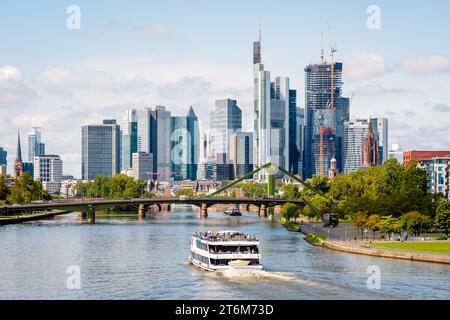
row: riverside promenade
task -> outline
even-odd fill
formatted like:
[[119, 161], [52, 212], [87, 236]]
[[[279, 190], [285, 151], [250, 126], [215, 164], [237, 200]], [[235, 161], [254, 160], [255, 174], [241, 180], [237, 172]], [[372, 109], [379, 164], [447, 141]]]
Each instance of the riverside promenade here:
[[[361, 233], [355, 228], [352, 229], [345, 225], [341, 228], [338, 227], [334, 229], [325, 228], [318, 224], [302, 223], [300, 232], [311, 236], [310, 240], [306, 239], [310, 244], [333, 250], [344, 252], [388, 258], [402, 259], [406, 260], [450, 264], [450, 254], [437, 252], [411, 250], [403, 249], [381, 247], [369, 244], [368, 241], [359, 241], [353, 239], [361, 239]], [[319, 237], [315, 237], [314, 234], [321, 234], [325, 239]], [[450, 240], [439, 241], [439, 243], [450, 242]], [[383, 241], [383, 243], [388, 243], [388, 241]]]

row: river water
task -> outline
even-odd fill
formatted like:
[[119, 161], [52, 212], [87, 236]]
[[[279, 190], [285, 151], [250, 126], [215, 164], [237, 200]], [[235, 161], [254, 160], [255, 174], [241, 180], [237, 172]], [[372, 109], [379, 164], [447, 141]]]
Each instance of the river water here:
[[[381, 258], [338, 252], [312, 246], [305, 241], [303, 235], [287, 231], [278, 224], [259, 218], [254, 213], [244, 213], [242, 217], [230, 217], [220, 213], [210, 212], [208, 219], [198, 219], [198, 210], [188, 208], [177, 208], [169, 213], [152, 213], [140, 221], [135, 214], [120, 214], [98, 215], [96, 225], [87, 225], [74, 213], [48, 220], [0, 227], [0, 299], [450, 299], [450, 267], [446, 265]], [[264, 271], [242, 274], [226, 272], [221, 274], [205, 272], [188, 264], [190, 235], [194, 231], [203, 231], [208, 229], [245, 231], [259, 237]], [[369, 289], [367, 285], [367, 268], [374, 265], [380, 267], [380, 289]], [[71, 275], [66, 272], [70, 265], [80, 269], [81, 279], [81, 289], [68, 289], [67, 280]]]

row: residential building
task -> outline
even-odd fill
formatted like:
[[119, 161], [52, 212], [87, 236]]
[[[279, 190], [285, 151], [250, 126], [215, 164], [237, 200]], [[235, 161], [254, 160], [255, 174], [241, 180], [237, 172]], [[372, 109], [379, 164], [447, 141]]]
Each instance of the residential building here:
[[438, 194], [442, 194], [446, 200], [450, 200], [450, 155], [448, 156], [440, 157], [436, 157], [420, 161], [420, 168], [424, 169], [427, 173], [427, 189], [429, 193]]
[[450, 156], [450, 150], [446, 151], [445, 150], [433, 151], [414, 150], [410, 151], [404, 151], [403, 154], [403, 163], [405, 166], [411, 161], [421, 162], [422, 161], [429, 160], [436, 157], [443, 157]]
[[132, 167], [131, 171], [132, 173], [132, 177], [137, 180], [146, 180], [146, 181], [150, 180], [153, 170], [153, 155], [150, 153], [140, 152], [136, 152], [138, 153], [133, 153], [132, 158]]
[[199, 126], [197, 117], [192, 106], [189, 109], [187, 116], [183, 117], [179, 116], [173, 116], [171, 120], [172, 121], [171, 130], [171, 138], [172, 156], [171, 154], [173, 176], [174, 180], [197, 180], [197, 166], [199, 161], [200, 153], [199, 146], [200, 148]]
[[33, 162], [35, 156], [44, 155], [45, 153], [45, 145], [42, 141], [42, 132], [40, 128], [34, 127], [28, 132], [28, 162]]
[[92, 180], [97, 176], [111, 176], [120, 173], [120, 144], [121, 136], [120, 131], [120, 127], [115, 120], [104, 120], [102, 125], [87, 125], [82, 127], [82, 171], [82, 180]]
[[59, 155], [40, 155], [34, 157], [33, 167], [34, 169], [34, 179], [42, 182], [43, 188], [52, 194], [55, 193], [59, 193], [61, 188], [62, 175], [63, 163]]

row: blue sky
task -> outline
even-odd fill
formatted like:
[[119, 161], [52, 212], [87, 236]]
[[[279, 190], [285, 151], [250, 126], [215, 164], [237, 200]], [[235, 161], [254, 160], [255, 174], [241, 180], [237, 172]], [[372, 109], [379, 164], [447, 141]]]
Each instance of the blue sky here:
[[[48, 153], [61, 154], [66, 172], [80, 176], [80, 125], [97, 122], [104, 118], [121, 117], [127, 108], [164, 104], [175, 114], [184, 114], [192, 104], [206, 128], [214, 99], [228, 97], [237, 99], [244, 112], [244, 128], [251, 130], [252, 64], [252, 43], [258, 36], [258, 24], [262, 25], [263, 61], [272, 74], [290, 76], [292, 85], [299, 91], [299, 106], [303, 106], [304, 68], [306, 64], [320, 62], [320, 33], [324, 30], [324, 48], [329, 51], [329, 35], [325, 21], [329, 21], [332, 36], [337, 45], [336, 59], [344, 63], [344, 95], [354, 95], [350, 116], [384, 116], [390, 119], [390, 143], [400, 143], [406, 149], [426, 149], [450, 148], [450, 41], [450, 1], [436, 0], [431, 2], [385, 1], [253, 1], [201, 1], [33, 1], [1, 0], [0, 5], [0, 113], [0, 146], [7, 147], [12, 165], [18, 127], [22, 130], [23, 141], [30, 126], [42, 126]], [[68, 30], [66, 7], [73, 4], [81, 8], [81, 30]], [[368, 5], [378, 5], [381, 11], [381, 30], [369, 30], [365, 24], [369, 16], [366, 12]]]

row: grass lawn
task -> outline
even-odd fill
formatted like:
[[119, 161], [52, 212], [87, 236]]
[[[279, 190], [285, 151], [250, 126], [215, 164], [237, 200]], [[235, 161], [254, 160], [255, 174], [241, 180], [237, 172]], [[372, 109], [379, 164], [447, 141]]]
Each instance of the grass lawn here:
[[436, 252], [441, 253], [445, 253], [450, 254], [450, 241], [431, 242], [427, 241], [428, 242], [390, 242], [382, 243], [384, 242], [371, 243], [370, 246], [375, 246], [388, 248], [408, 250], [423, 251]]

